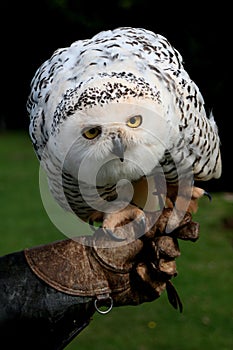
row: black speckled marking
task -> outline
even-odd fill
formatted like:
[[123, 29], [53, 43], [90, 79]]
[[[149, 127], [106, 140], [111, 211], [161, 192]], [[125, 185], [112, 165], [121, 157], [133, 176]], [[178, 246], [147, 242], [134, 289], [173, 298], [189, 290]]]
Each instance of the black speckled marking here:
[[[99, 74], [99, 77], [105, 78], [109, 77], [109, 82], [103, 84], [104, 88], [101, 89], [97, 87], [89, 87], [80, 93], [80, 86], [77, 88], [66, 92], [62, 100], [55, 110], [51, 132], [53, 134], [59, 132], [61, 124], [70, 116], [74, 114], [78, 110], [84, 110], [88, 108], [91, 108], [96, 105], [102, 106], [112, 102], [119, 102], [120, 99], [125, 99], [130, 96], [137, 98], [149, 98], [161, 104], [159, 92], [151, 88], [150, 84], [146, 82], [143, 78], [138, 78], [131, 73], [122, 72], [118, 74], [114, 72], [110, 74], [105, 73]], [[111, 83], [111, 78], [124, 78], [128, 82], [133, 84], [132, 87], [127, 86], [120, 82], [118, 83]]]

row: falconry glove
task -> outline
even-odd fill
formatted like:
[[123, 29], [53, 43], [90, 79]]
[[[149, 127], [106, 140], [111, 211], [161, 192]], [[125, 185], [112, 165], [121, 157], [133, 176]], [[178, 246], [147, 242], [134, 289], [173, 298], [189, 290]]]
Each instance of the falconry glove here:
[[[167, 290], [169, 300], [174, 307], [182, 310], [182, 304], [170, 280], [177, 275], [176, 264], [175, 260], [180, 254], [177, 238], [195, 241], [198, 237], [199, 225], [191, 221], [191, 215], [186, 213], [176, 229], [168, 234], [165, 232], [167, 223], [172, 214], [172, 209], [164, 209], [162, 213], [157, 213], [158, 217], [155, 223], [146, 234], [138, 238], [134, 225], [129, 226], [127, 242], [114, 242], [104, 230], [98, 229], [93, 236], [83, 236], [76, 239], [69, 239], [25, 250], [26, 259], [31, 268], [37, 276], [59, 291], [73, 295], [94, 298], [96, 310], [101, 313], [101, 306], [105, 305], [109, 311], [113, 306], [134, 305], [157, 299], [163, 291]], [[156, 213], [146, 215], [147, 225], [151, 226], [150, 222]]]

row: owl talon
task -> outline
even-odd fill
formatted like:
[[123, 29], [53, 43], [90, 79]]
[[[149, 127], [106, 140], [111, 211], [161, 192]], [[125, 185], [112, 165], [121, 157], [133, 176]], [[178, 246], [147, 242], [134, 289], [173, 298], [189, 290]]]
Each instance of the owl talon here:
[[127, 238], [122, 238], [115, 235], [112, 230], [105, 228], [103, 228], [104, 232], [105, 232], [109, 235], [112, 240], [119, 242], [125, 241], [126, 239]]
[[207, 196], [210, 202], [212, 201], [212, 197], [210, 193], [206, 191], [204, 191], [203, 195]]
[[137, 230], [139, 234], [139, 236], [145, 235], [144, 234], [146, 231], [146, 219], [143, 215], [138, 222], [137, 225], [138, 225]]

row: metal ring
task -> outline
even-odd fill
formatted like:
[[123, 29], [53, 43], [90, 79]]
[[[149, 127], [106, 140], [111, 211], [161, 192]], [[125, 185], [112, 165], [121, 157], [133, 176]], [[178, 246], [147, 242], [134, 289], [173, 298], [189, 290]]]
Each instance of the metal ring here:
[[98, 306], [97, 305], [97, 304], [99, 300], [97, 299], [95, 299], [94, 304], [95, 308], [97, 312], [103, 315], [108, 313], [112, 310], [113, 306], [113, 300], [110, 296], [104, 300], [110, 300], [110, 305], [108, 309], [104, 311], [100, 310]]

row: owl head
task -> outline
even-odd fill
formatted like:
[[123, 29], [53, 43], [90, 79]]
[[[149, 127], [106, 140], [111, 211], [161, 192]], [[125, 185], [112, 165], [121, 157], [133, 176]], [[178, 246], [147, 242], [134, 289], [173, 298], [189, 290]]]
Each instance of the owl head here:
[[96, 176], [96, 185], [100, 186], [117, 182], [121, 179], [126, 179], [130, 181], [136, 180], [143, 176], [152, 174], [162, 157], [167, 146], [170, 130], [167, 106], [162, 103], [160, 91], [156, 87], [152, 88], [149, 84], [144, 82], [141, 78], [137, 79], [131, 76], [129, 81], [124, 78], [99, 79], [97, 84], [96, 79], [84, 86], [80, 91], [80, 87], [67, 91], [65, 96], [55, 112], [55, 116], [52, 128], [53, 132], [51, 146], [56, 148], [56, 155], [58, 148], [63, 158], [64, 167], [74, 178], [78, 178], [81, 169], [85, 182], [90, 182], [94, 172]]

